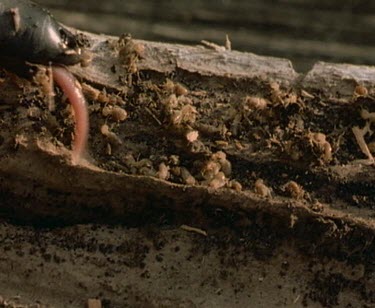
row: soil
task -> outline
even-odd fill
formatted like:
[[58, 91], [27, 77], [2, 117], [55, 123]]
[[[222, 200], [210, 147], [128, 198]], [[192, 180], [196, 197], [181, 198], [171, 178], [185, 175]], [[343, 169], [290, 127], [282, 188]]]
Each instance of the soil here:
[[[56, 89], [56, 110], [47, 105], [49, 92], [43, 87], [48, 76], [42, 71], [30, 81], [3, 70], [0, 81], [1, 105], [0, 186], [1, 190], [0, 259], [0, 307], [78, 307], [99, 305], [110, 307], [375, 307], [375, 194], [373, 162], [361, 152], [352, 127], [364, 128], [372, 119], [360, 115], [363, 110], [373, 111], [374, 97], [370, 86], [372, 78], [362, 81], [361, 76], [344, 79], [343, 66], [332, 67], [320, 64], [305, 76], [297, 74], [286, 60], [262, 57], [228, 50], [219, 46], [193, 47], [136, 41], [127, 36], [116, 38], [82, 34], [83, 42], [92, 53], [94, 61], [86, 68], [70, 68], [80, 81], [89, 105], [90, 117], [89, 147], [85, 159], [77, 165], [71, 162], [71, 144], [74, 137], [74, 119], [61, 91]], [[371, 136], [366, 135], [364, 141], [371, 150]], [[358, 69], [347, 66], [345, 72]]]

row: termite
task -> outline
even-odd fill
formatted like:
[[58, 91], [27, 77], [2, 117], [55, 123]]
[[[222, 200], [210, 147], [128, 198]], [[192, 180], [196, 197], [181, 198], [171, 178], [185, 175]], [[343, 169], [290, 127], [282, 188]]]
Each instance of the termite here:
[[78, 163], [82, 156], [85, 150], [89, 131], [89, 123], [87, 105], [79, 84], [74, 77], [65, 66], [77, 64], [83, 61], [83, 52], [77, 42], [76, 36], [56, 20], [47, 10], [28, 0], [0, 0], [0, 65], [7, 63], [29, 63], [47, 65], [51, 65], [53, 78], [56, 83], [68, 98], [73, 108], [75, 119], [75, 137], [73, 147], [72, 157], [73, 163]]

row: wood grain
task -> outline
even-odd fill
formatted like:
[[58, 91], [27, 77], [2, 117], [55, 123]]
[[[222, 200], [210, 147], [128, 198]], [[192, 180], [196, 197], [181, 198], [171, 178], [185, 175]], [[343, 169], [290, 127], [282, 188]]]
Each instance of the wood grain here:
[[234, 48], [243, 51], [250, 51], [260, 54], [286, 57], [292, 60], [298, 70], [306, 71], [315, 62], [319, 60], [327, 61], [371, 64], [375, 64], [374, 47], [375, 39], [373, 35], [375, 28], [373, 21], [374, 7], [369, 1], [344, 2], [304, 1], [199, 1], [181, 1], [177, 3], [166, 1], [142, 1], [142, 5], [137, 1], [106, 1], [93, 6], [91, 1], [59, 1], [42, 0], [38, 2], [51, 9], [54, 14], [66, 24], [93, 32], [119, 35], [129, 31], [136, 38], [195, 44], [204, 39], [220, 43], [224, 42], [226, 33], [230, 36]]

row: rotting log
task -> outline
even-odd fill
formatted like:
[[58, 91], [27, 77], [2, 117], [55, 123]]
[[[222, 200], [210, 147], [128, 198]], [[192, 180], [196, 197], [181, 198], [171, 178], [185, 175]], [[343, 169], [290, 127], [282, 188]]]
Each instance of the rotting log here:
[[374, 5], [367, 0], [349, 1], [302, 1], [290, 0], [280, 1], [264, 0], [240, 1], [207, 1], [201, 0], [172, 2], [166, 1], [143, 1], [141, 6], [137, 0], [120, 1], [112, 0], [92, 5], [92, 1], [84, 0], [79, 2], [67, 0], [38, 0], [39, 3], [49, 8], [58, 19], [74, 27], [97, 33], [116, 35], [131, 33], [136, 37], [148, 40], [157, 40], [193, 44], [204, 39], [219, 43], [224, 41], [226, 33], [230, 36], [235, 48], [242, 51], [250, 51], [265, 55], [275, 55], [291, 59], [297, 70], [307, 71], [317, 59], [326, 61], [362, 64], [375, 64], [373, 26]]
[[[373, 166], [366, 164], [352, 131], [353, 126], [364, 127], [366, 121], [360, 117], [360, 109], [371, 110], [373, 99], [372, 87], [375, 82], [375, 68], [317, 63], [307, 75], [296, 74], [288, 60], [201, 46], [185, 46], [133, 40], [82, 33], [94, 57], [89, 67], [71, 67], [72, 71], [81, 82], [90, 104], [91, 133], [88, 162], [72, 166], [69, 150], [73, 128], [66, 106], [57, 92], [57, 110], [51, 113], [43, 100], [39, 85], [21, 80], [3, 72], [0, 88], [2, 108], [0, 159], [1, 217], [12, 222], [39, 226], [57, 226], [84, 223], [119, 224], [134, 227], [161, 225], [177, 226], [184, 224], [207, 230], [228, 229], [242, 239], [256, 233], [262, 244], [274, 247], [287, 240], [293, 240], [305, 254], [328, 256], [366, 267], [360, 285], [366, 289], [371, 282], [375, 252], [375, 224], [374, 220], [375, 190]], [[127, 120], [117, 122], [103, 110], [117, 106], [128, 112]], [[224, 154], [232, 169], [224, 171], [224, 163], [216, 156], [219, 152]], [[182, 174], [182, 167], [194, 178], [194, 184], [188, 184]], [[114, 135], [104, 136], [100, 128], [106, 124]], [[219, 168], [216, 172], [208, 168], [208, 163]], [[199, 132], [194, 138], [187, 137], [190, 132]], [[220, 169], [223, 174], [219, 180], [216, 176]], [[187, 105], [190, 113], [182, 114]], [[213, 178], [206, 175], [213, 171]], [[374, 299], [368, 294], [369, 303]]]
[[[360, 121], [358, 105], [371, 107], [371, 94], [353, 99], [356, 85], [361, 84], [370, 87], [374, 81], [375, 72], [374, 68], [320, 63], [305, 75], [296, 74], [288, 60], [258, 56], [250, 53], [140, 41], [130, 41], [133, 46], [141, 46], [142, 56], [133, 74], [119, 54], [124, 46], [116, 47], [117, 38], [84, 33], [94, 57], [91, 66], [83, 68], [76, 66], [71, 69], [82, 83], [121, 98], [131, 117], [122, 123], [111, 126], [121, 140], [121, 145], [112, 144], [100, 132], [100, 126], [110, 120], [101, 114], [103, 104], [91, 100], [91, 125], [90, 148], [92, 163], [74, 166], [69, 161], [67, 132], [60, 140], [48, 126], [46, 112], [37, 120], [28, 114], [32, 105], [24, 97], [19, 108], [8, 109], [5, 101], [0, 165], [3, 215], [20, 222], [33, 222], [42, 220], [46, 223], [109, 222], [122, 222], [136, 225], [145, 212], [172, 211], [179, 222], [201, 221], [202, 226], [210, 223], [208, 217], [217, 209], [253, 216], [267, 215], [282, 225], [286, 233], [296, 235], [314, 231], [320, 225], [333, 225], [315, 237], [329, 243], [339, 235], [343, 246], [353, 245], [353, 233], [364, 240], [363, 247], [369, 254], [360, 254], [371, 258], [374, 252], [374, 200], [373, 168], [351, 162], [362, 157], [350, 128]], [[226, 152], [233, 170], [229, 178], [238, 180], [244, 188], [242, 192], [227, 188], [215, 189], [203, 179], [195, 185], [185, 185], [177, 175], [170, 181], [158, 178], [158, 163], [165, 162], [168, 168], [174, 168], [168, 157], [175, 154], [194, 177], [205, 172], [195, 166], [204, 164], [218, 151]], [[170, 95], [166, 86], [166, 78], [185, 84], [188, 90], [179, 97], [186, 96], [195, 109], [197, 121], [189, 123], [172, 123], [164, 102]], [[149, 159], [151, 176], [127, 173], [130, 167], [124, 160], [124, 154], [130, 154]], [[253, 193], [257, 178], [263, 180], [274, 191], [271, 197]], [[313, 133], [325, 133], [333, 158], [326, 158], [319, 140], [314, 140]], [[285, 186], [291, 179], [307, 191], [304, 196], [294, 195]], [[264, 98], [268, 106], [258, 110], [247, 102], [251, 97]], [[200, 137], [190, 143], [185, 140], [187, 131], [198, 131]], [[218, 130], [221, 120], [225, 122], [224, 133]], [[2, 87], [2, 94], [10, 88]]]

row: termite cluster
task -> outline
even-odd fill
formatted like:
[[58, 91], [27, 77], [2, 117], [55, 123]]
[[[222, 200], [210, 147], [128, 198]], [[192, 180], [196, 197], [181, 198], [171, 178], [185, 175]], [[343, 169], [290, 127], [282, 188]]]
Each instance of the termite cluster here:
[[176, 155], [172, 155], [168, 157], [163, 157], [156, 159], [160, 162], [155, 164], [155, 161], [148, 158], [144, 158], [137, 161], [132, 154], [127, 154], [122, 157], [122, 162], [125, 166], [127, 168], [127, 172], [132, 174], [152, 176], [162, 180], [169, 180], [180, 183], [189, 185], [193, 185], [197, 184], [196, 178], [194, 178], [186, 167], [180, 165], [180, 158]]
[[155, 176], [156, 172], [153, 166], [153, 162], [149, 159], [146, 158], [137, 160], [134, 156], [133, 154], [127, 153], [129, 154], [124, 154], [121, 159], [121, 161], [124, 165], [126, 169], [125, 171], [128, 173], [136, 175], [140, 175]]
[[282, 190], [284, 190], [289, 197], [296, 199], [303, 199], [306, 195], [307, 194], [301, 185], [300, 185], [296, 182], [292, 180], [289, 180], [284, 186], [283, 184]]
[[270, 95], [270, 99], [272, 102], [274, 107], [275, 106], [281, 105], [285, 108], [291, 105], [298, 105], [303, 108], [304, 104], [302, 97], [305, 95], [310, 97], [310, 98], [314, 97], [304, 90], [304, 95], [300, 95], [299, 97], [295, 91], [293, 91], [281, 89], [280, 84], [276, 82], [271, 82], [269, 85]]
[[[189, 185], [203, 185], [215, 189], [226, 187], [239, 191], [243, 188], [238, 181], [231, 180], [232, 168], [231, 164], [226, 155], [223, 151], [219, 151], [213, 152], [204, 146], [199, 131], [196, 127], [201, 128], [197, 125], [198, 117], [198, 112], [196, 108], [195, 103], [189, 96], [190, 92], [186, 87], [179, 83], [167, 79], [162, 85], [158, 86], [148, 83], [147, 89], [151, 89], [160, 98], [158, 106], [154, 101], [142, 99], [141, 103], [146, 105], [149, 110], [148, 114], [152, 114], [156, 124], [163, 127], [167, 130], [169, 142], [173, 142], [179, 150], [194, 155], [195, 159], [184, 160], [178, 155], [162, 156], [164, 155], [151, 155], [147, 158], [138, 158], [132, 153], [125, 153], [121, 161], [125, 167], [127, 172], [134, 174], [139, 174], [153, 176], [159, 179]], [[108, 130], [104, 134], [109, 135]]]
[[107, 93], [105, 89], [99, 90], [85, 83], [82, 84], [83, 92], [87, 100], [91, 102], [90, 107], [91, 112], [99, 113], [102, 119], [100, 127], [100, 132], [106, 139], [106, 154], [111, 155], [113, 151], [113, 147], [120, 146], [123, 142], [121, 138], [113, 131], [117, 128], [120, 123], [124, 121], [128, 118], [128, 114], [124, 107], [125, 107], [125, 101], [118, 95], [110, 93]]
[[265, 184], [263, 179], [258, 178], [255, 182], [254, 185], [254, 191], [258, 196], [265, 197], [271, 197], [272, 195], [272, 188], [271, 188]]
[[188, 96], [189, 90], [181, 84], [168, 80], [161, 86], [161, 115], [163, 123], [171, 135], [176, 137], [174, 140], [176, 147], [183, 148], [191, 153], [209, 153], [204, 144], [200, 139], [200, 133], [198, 129], [200, 127], [197, 120], [198, 118], [198, 112], [194, 101]]
[[307, 136], [306, 136], [310, 145], [313, 149], [319, 158], [324, 163], [329, 163], [332, 159], [332, 147], [330, 143], [328, 142], [325, 134], [318, 132], [312, 133], [314, 132], [308, 132]]
[[266, 124], [267, 115], [266, 114], [268, 111], [267, 107], [270, 103], [268, 100], [260, 96], [254, 95], [247, 95], [237, 103], [230, 107], [224, 116], [224, 119], [229, 123], [231, 135], [235, 137], [240, 137], [248, 131], [246, 128], [250, 125], [254, 128], [252, 134], [253, 136], [256, 130], [255, 127], [261, 124]]
[[[46, 69], [41, 65], [33, 79], [28, 80], [17, 76], [9, 72], [4, 72], [0, 81], [0, 85], [1, 99], [4, 110], [8, 109], [6, 105], [18, 107], [9, 109], [17, 112], [17, 117], [20, 128], [20, 130], [25, 131], [30, 127], [32, 127], [34, 131], [46, 133], [50, 132], [54, 135], [63, 131], [55, 115], [54, 115], [49, 112], [54, 110], [54, 104], [50, 104], [52, 98], [53, 103], [54, 93], [50, 77]], [[62, 116], [66, 110], [64, 108], [60, 108], [58, 112]], [[64, 119], [64, 121], [73, 122], [72, 120]], [[18, 130], [14, 126], [13, 130]], [[70, 113], [67, 117], [71, 117]], [[3, 118], [5, 115], [3, 112]]]
[[165, 120], [172, 130], [185, 135], [187, 141], [194, 142], [198, 137], [197, 131], [193, 133], [192, 126], [195, 124], [197, 117], [198, 112], [193, 104], [193, 102], [187, 95], [189, 92], [187, 88], [178, 83], [175, 83], [170, 80], [167, 80], [162, 88], [165, 98], [161, 100]]
[[200, 159], [193, 162], [192, 171], [185, 167], [180, 165], [179, 157], [174, 155], [174, 159], [170, 159], [168, 166], [163, 165], [159, 165], [159, 169], [157, 175], [158, 178], [167, 179], [166, 177], [161, 177], [161, 175], [166, 174], [169, 176], [179, 179], [179, 182], [189, 185], [200, 185], [207, 186], [213, 189], [218, 189], [223, 187], [227, 187], [238, 191], [242, 191], [242, 186], [238, 181], [230, 179], [232, 172], [232, 167], [230, 162], [227, 158], [225, 153], [221, 151], [210, 154], [206, 159]]
[[[282, 195], [291, 198], [299, 200], [309, 198], [309, 194], [305, 191], [303, 187], [295, 181], [291, 180], [282, 185], [278, 187]], [[260, 197], [265, 198], [272, 198], [274, 194], [273, 188], [268, 185], [263, 179], [257, 178], [254, 183], [253, 192]]]
[[[312, 125], [305, 120], [302, 111], [307, 109], [314, 110], [310, 103], [316, 97], [305, 90], [300, 90], [299, 96], [294, 90], [282, 90], [279, 84], [272, 82], [270, 85], [270, 94], [269, 98], [272, 103], [273, 115], [269, 122], [273, 124], [272, 134], [267, 142], [271, 145], [275, 145], [293, 161], [303, 160], [304, 162], [308, 162], [318, 163], [322, 165], [329, 164], [333, 159], [334, 150], [326, 134], [320, 131], [314, 131], [307, 126]], [[283, 114], [286, 109], [291, 109], [287, 117], [283, 117]], [[278, 115], [275, 114], [277, 111]]]
[[232, 166], [225, 153], [219, 150], [218, 152], [211, 154], [207, 160], [195, 162], [195, 167], [197, 171], [197, 176], [201, 181], [202, 184], [210, 187], [216, 189], [224, 187], [228, 187], [232, 188], [236, 190], [241, 190], [242, 188], [241, 184], [234, 180], [230, 181], [230, 177], [232, 173]]
[[333, 158], [333, 150], [331, 144], [327, 139], [327, 137], [324, 133], [318, 132], [312, 132], [308, 130], [307, 132], [303, 131], [295, 135], [291, 138], [283, 142], [283, 149], [290, 159], [294, 161], [303, 160], [306, 162], [310, 162], [313, 161], [321, 165], [325, 165], [331, 162]]
[[145, 50], [145, 46], [141, 43], [133, 40], [130, 34], [125, 34], [121, 36], [117, 42], [116, 48], [118, 51], [118, 56], [122, 64], [127, 70], [129, 74], [135, 74], [138, 70], [138, 65], [137, 67], [138, 62], [143, 56]]

